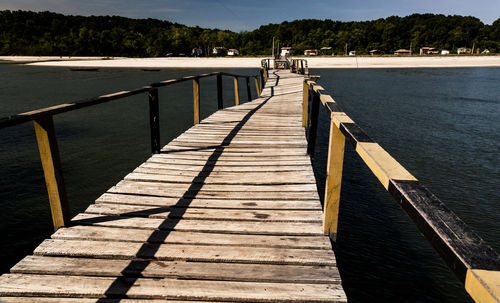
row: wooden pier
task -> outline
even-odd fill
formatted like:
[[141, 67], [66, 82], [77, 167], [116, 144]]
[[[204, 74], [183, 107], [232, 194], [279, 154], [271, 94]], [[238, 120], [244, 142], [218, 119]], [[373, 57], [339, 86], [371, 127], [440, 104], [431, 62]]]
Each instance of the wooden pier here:
[[180, 300], [250, 302], [346, 302], [329, 237], [323, 234], [322, 212], [310, 159], [306, 152], [307, 143], [302, 125], [302, 100], [303, 76], [281, 71], [269, 74], [267, 84], [260, 97], [248, 103], [220, 110], [176, 138], [99, 198], [84, 212], [73, 218], [71, 227], [61, 228], [35, 250], [33, 255], [25, 258], [0, 278], [0, 293], [4, 302], [25, 302], [25, 296], [45, 297], [36, 302], [51, 302], [55, 301], [68, 302], [68, 298], [78, 298], [70, 302], [108, 302], [102, 299]]
[[[335, 240], [337, 233], [344, 152], [345, 144], [350, 144], [388, 192], [414, 222], [419, 230], [433, 246], [476, 302], [500, 302], [500, 256], [442, 202], [357, 125], [310, 75], [306, 59], [293, 59], [285, 66], [291, 70], [269, 70], [270, 59], [263, 59], [259, 77], [254, 76], [257, 99], [251, 99], [251, 77], [218, 72], [163, 81], [134, 90], [115, 93], [73, 103], [64, 104], [0, 119], [0, 129], [30, 121], [34, 122], [56, 232], [37, 247], [32, 255], [26, 257], [0, 278], [0, 302], [72, 302], [77, 303], [108, 302], [347, 302], [330, 240]], [[101, 196], [82, 213], [70, 220], [52, 117], [57, 114], [148, 92], [150, 113], [151, 145], [153, 156]], [[194, 126], [162, 148], [160, 144], [158, 87], [193, 80], [193, 115]], [[314, 152], [320, 104], [330, 114], [330, 127], [324, 205], [320, 203], [310, 157]], [[200, 122], [200, 78], [217, 76], [217, 103], [220, 110]], [[223, 108], [222, 76], [234, 77], [235, 106]], [[247, 99], [252, 101], [240, 105], [238, 78], [246, 79]]]

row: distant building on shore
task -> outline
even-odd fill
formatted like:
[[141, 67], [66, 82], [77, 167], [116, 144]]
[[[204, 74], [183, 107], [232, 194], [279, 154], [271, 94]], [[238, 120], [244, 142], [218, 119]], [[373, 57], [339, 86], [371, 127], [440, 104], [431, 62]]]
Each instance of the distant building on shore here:
[[471, 50], [465, 47], [461, 47], [457, 49], [457, 54], [467, 54], [471, 53]]
[[449, 55], [450, 53], [450, 51], [448, 50], [441, 50], [441, 55]]
[[292, 47], [283, 47], [281, 48], [280, 57], [285, 58], [289, 57], [292, 53]]
[[349, 54], [347, 55], [352, 56], [356, 56], [356, 51], [349, 51]]
[[383, 55], [385, 53], [383, 52], [382, 51], [377, 49], [372, 49], [374, 50], [370, 50], [369, 52], [371, 56], [379, 55]]
[[399, 49], [394, 52], [394, 55], [401, 56], [409, 56], [411, 55], [411, 51], [407, 49]]
[[193, 48], [191, 54], [191, 56], [195, 57], [199, 57], [203, 55], [203, 51], [202, 49], [198, 47], [199, 48]]
[[421, 47], [420, 50], [420, 55], [426, 55], [439, 54], [439, 52], [436, 48], [430, 47]]
[[238, 56], [240, 54], [239, 51], [240, 50], [234, 49], [229, 49], [227, 53], [228, 56]]
[[320, 54], [323, 55], [333, 55], [333, 48], [331, 47], [322, 47], [320, 50]]
[[304, 55], [309, 56], [317, 56], [319, 53], [317, 49], [309, 49], [304, 51]]
[[213, 50], [212, 54], [218, 56], [225, 56], [227, 53], [227, 51], [225, 47], [214, 47]]

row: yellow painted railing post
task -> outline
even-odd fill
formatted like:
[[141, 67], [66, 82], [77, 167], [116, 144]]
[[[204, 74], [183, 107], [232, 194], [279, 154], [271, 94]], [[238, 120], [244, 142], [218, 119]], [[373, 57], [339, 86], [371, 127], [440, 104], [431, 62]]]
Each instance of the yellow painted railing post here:
[[235, 100], [235, 105], [239, 105], [240, 104], [239, 95], [238, 78], [239, 77], [234, 77], [234, 84]]
[[259, 87], [259, 83], [257, 77], [254, 77], [254, 81], [257, 95], [257, 97], [260, 97], [260, 92], [261, 94]]
[[33, 121], [42, 165], [49, 199], [54, 228], [57, 230], [58, 228], [68, 226], [70, 220], [70, 216], [67, 198], [63, 179], [57, 142], [53, 122], [52, 116], [39, 119]]
[[308, 123], [308, 116], [309, 96], [309, 86], [306, 79], [304, 79], [303, 84], [303, 93], [302, 112], [302, 125], [303, 127], [307, 127]]
[[193, 81], [193, 106], [194, 120], [194, 124], [198, 124], [200, 120], [200, 93], [199, 82], [199, 78], [194, 78]]
[[323, 230], [325, 234], [330, 236], [335, 242], [337, 233], [340, 198], [343, 165], [345, 141], [345, 137], [336, 125], [331, 118], [329, 144], [327, 166], [327, 176], [325, 190]]

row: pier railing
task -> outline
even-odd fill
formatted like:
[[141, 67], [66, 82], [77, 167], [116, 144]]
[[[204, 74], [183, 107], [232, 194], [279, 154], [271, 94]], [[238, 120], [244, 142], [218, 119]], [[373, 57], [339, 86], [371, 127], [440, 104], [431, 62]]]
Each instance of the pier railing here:
[[216, 72], [158, 82], [136, 89], [117, 92], [79, 101], [57, 105], [11, 116], [0, 119], [0, 129], [9, 127], [28, 122], [33, 121], [48, 194], [53, 222], [55, 229], [69, 225], [70, 219], [70, 214], [61, 165], [53, 119], [54, 115], [60, 114], [99, 104], [105, 103], [135, 95], [147, 93], [149, 101], [149, 115], [151, 139], [151, 150], [153, 154], [160, 153], [161, 148], [160, 141], [159, 106], [159, 97], [158, 88], [188, 81], [193, 81], [193, 120], [195, 125], [200, 122], [200, 86], [199, 82], [200, 78], [216, 77], [218, 110], [224, 108], [222, 76], [234, 78], [234, 93], [235, 97], [234, 104], [239, 106], [240, 102], [238, 79], [245, 78], [247, 98], [249, 102], [252, 98], [250, 80], [255, 80], [256, 96], [259, 97], [267, 78], [267, 66], [264, 66], [259, 75], [253, 76], [240, 75], [223, 72]]
[[[336, 239], [337, 232], [343, 164], [345, 141], [351, 144], [361, 158], [399, 205], [414, 222], [420, 231], [442, 257], [450, 268], [464, 285], [466, 290], [476, 302], [500, 302], [500, 256], [481, 238], [441, 201], [433, 194], [387, 152], [364, 132], [338, 105], [330, 95], [310, 77], [304, 79], [303, 88], [303, 127], [308, 126], [308, 154], [313, 157], [317, 131], [319, 108], [320, 102], [326, 109], [330, 117], [330, 131], [327, 164], [327, 175], [324, 202], [324, 216], [323, 223], [324, 233], [330, 235], [332, 239]], [[296, 60], [292, 60], [294, 66], [298, 67], [300, 63]]]

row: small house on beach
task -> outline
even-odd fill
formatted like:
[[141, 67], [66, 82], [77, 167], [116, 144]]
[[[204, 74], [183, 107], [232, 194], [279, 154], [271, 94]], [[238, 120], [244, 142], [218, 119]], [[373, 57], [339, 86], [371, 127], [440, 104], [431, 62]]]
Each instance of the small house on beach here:
[[289, 57], [292, 53], [292, 47], [283, 47], [281, 48], [280, 57], [285, 58]]
[[193, 48], [191, 52], [191, 56], [195, 57], [199, 57], [203, 55], [203, 50], [199, 47], [195, 48]]
[[411, 51], [406, 49], [399, 49], [394, 52], [394, 55], [403, 56], [409, 56], [411, 55]]
[[381, 50], [375, 49], [371, 50], [369, 52], [371, 56], [378, 55], [382, 55], [384, 54]]
[[471, 50], [465, 47], [461, 47], [457, 49], [457, 54], [466, 54], [471, 53]]
[[436, 48], [430, 47], [421, 47], [420, 50], [420, 55], [426, 55], [439, 54], [439, 52]]
[[319, 53], [320, 52], [316, 49], [309, 49], [304, 51], [304, 55], [309, 56], [317, 56]]
[[227, 53], [227, 51], [225, 47], [214, 47], [213, 50], [212, 54], [218, 56], [225, 56]]
[[333, 48], [331, 47], [322, 47], [320, 50], [320, 54], [323, 55], [333, 55]]
[[228, 56], [238, 56], [240, 54], [239, 51], [240, 50], [234, 49], [229, 49], [227, 53]]

